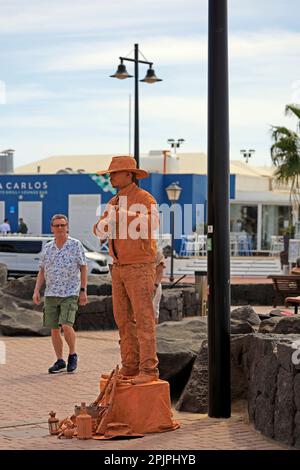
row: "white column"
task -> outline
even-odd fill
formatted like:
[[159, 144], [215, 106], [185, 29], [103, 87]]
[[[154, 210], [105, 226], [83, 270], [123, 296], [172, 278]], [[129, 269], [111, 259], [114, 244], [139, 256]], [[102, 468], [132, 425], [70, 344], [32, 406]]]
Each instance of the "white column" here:
[[262, 204], [260, 203], [258, 204], [257, 213], [257, 250], [261, 250], [262, 234]]

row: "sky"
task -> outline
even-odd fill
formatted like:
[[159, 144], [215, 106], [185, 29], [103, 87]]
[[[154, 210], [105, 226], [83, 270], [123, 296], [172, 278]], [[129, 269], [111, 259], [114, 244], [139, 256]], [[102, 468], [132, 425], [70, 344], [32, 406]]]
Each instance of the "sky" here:
[[[15, 149], [15, 167], [53, 155], [122, 154], [129, 152], [129, 103], [131, 95], [133, 120], [134, 79], [119, 80], [108, 77], [116, 71], [120, 56], [133, 57], [134, 44], [138, 43], [141, 51], [163, 81], [152, 85], [139, 83], [140, 125], [140, 153], [169, 148], [167, 139], [186, 139], [178, 152], [207, 152], [207, 62], [208, 0], [109, 0], [0, 0], [0, 151], [10, 148]], [[300, 0], [229, 0], [229, 81], [230, 103], [230, 159], [243, 160], [240, 149], [256, 149], [250, 163], [257, 165], [270, 165], [271, 125], [285, 125], [296, 130], [297, 120], [284, 115], [285, 104], [300, 103]], [[138, 68], [141, 79], [146, 74], [147, 66], [142, 64]], [[127, 61], [127, 71], [133, 75], [133, 65]]]

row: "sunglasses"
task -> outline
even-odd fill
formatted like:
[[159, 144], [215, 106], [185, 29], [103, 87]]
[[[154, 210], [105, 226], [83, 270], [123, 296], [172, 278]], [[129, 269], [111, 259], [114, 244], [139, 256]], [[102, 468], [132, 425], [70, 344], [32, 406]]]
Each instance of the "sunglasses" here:
[[65, 227], [68, 225], [66, 224], [53, 224], [53, 227], [57, 228], [61, 227]]

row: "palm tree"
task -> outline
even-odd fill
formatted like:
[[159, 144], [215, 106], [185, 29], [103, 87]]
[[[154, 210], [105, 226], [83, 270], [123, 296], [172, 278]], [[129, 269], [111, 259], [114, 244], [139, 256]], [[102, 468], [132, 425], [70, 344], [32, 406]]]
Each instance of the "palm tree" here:
[[298, 117], [297, 130], [298, 132], [293, 131], [285, 127], [279, 126], [272, 126], [272, 139], [274, 143], [271, 147], [271, 155], [272, 161], [276, 168], [274, 175], [276, 183], [288, 185], [290, 186], [290, 200], [294, 216], [294, 220], [298, 220], [298, 211], [300, 200], [300, 127], [300, 105], [287, 105], [285, 109], [285, 114]]

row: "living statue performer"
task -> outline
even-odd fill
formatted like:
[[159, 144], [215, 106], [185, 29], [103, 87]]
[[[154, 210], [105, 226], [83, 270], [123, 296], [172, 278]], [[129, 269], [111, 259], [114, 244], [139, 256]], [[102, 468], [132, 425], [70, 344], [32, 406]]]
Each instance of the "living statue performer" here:
[[157, 380], [159, 376], [156, 349], [155, 319], [153, 303], [153, 299], [156, 289], [155, 283], [157, 250], [153, 232], [158, 228], [159, 218], [156, 201], [150, 193], [138, 187], [136, 183], [137, 179], [146, 178], [149, 174], [144, 170], [137, 168], [135, 158], [128, 156], [114, 156], [107, 170], [99, 171], [98, 175], [109, 174], [112, 186], [118, 190], [117, 194], [107, 204], [104, 212], [93, 228], [94, 233], [102, 242], [109, 238], [109, 253], [113, 260], [111, 272], [114, 317], [119, 330], [122, 366], [120, 370], [121, 377], [130, 380], [132, 384], [142, 384]]

